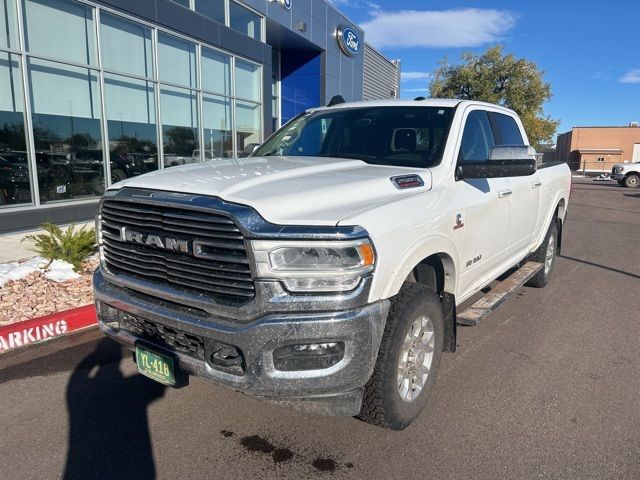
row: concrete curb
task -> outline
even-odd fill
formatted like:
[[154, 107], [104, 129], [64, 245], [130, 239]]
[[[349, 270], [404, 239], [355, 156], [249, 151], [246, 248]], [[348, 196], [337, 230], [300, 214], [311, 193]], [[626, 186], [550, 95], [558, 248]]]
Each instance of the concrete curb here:
[[97, 320], [95, 305], [88, 305], [76, 309], [59, 312], [54, 314], [0, 327], [0, 356], [8, 352], [20, 350], [28, 346], [38, 345], [80, 330], [97, 326]]

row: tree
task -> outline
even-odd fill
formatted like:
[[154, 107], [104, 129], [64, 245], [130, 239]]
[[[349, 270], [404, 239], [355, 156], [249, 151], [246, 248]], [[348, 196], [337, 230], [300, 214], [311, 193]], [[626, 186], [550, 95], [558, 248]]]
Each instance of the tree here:
[[517, 58], [512, 54], [505, 55], [501, 46], [496, 46], [479, 55], [468, 52], [462, 54], [460, 64], [452, 65], [445, 58], [439, 62], [439, 66], [434, 73], [430, 86], [430, 97], [475, 100], [502, 105], [517, 112], [523, 123], [531, 144], [538, 149], [542, 143], [550, 143], [559, 123], [544, 114], [543, 105], [552, 97], [550, 84], [543, 79], [544, 74], [534, 62]]

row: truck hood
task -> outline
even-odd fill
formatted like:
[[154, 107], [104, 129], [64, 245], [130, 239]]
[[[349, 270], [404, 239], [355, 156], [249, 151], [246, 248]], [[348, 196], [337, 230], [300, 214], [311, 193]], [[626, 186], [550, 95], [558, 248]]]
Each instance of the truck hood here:
[[[312, 157], [252, 157], [241, 159], [212, 160], [208, 162], [175, 167], [124, 180], [113, 185], [109, 190], [130, 187], [211, 196], [216, 196], [226, 201], [252, 206], [268, 221], [277, 224], [302, 225], [335, 225], [344, 218], [377, 205], [429, 190], [431, 186], [431, 175], [429, 170], [419, 169], [415, 171], [409, 168], [371, 165], [359, 160]], [[424, 182], [424, 186], [404, 189], [399, 189], [390, 181], [391, 177], [418, 173]]]

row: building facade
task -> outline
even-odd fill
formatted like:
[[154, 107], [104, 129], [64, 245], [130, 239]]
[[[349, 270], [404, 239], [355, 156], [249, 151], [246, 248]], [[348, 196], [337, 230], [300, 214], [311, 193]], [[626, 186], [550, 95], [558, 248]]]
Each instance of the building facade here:
[[365, 44], [364, 57], [364, 71], [363, 100], [374, 100], [382, 98], [400, 98], [401, 73], [400, 64], [400, 60], [390, 60], [376, 50], [370, 44]]
[[339, 93], [348, 101], [363, 99], [365, 33], [324, 0], [0, 0], [0, 232], [40, 225], [46, 221], [64, 223], [93, 217], [98, 196], [112, 183], [150, 171], [219, 158], [244, 157], [277, 128], [305, 109], [322, 105]]
[[595, 173], [610, 172], [612, 167], [617, 163], [631, 163], [640, 162], [640, 128], [635, 123], [629, 126], [605, 127], [575, 127], [569, 132], [559, 135], [557, 139], [557, 160], [567, 162], [572, 170], [589, 173]]

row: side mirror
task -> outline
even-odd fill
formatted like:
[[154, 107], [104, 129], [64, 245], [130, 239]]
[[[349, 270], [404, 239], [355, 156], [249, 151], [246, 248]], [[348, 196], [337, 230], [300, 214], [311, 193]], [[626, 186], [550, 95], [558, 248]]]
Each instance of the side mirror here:
[[456, 179], [459, 180], [477, 178], [496, 178], [529, 176], [534, 174], [537, 169], [536, 152], [531, 146], [524, 146], [500, 145], [492, 147], [487, 161], [477, 161], [461, 163], [456, 170]]

